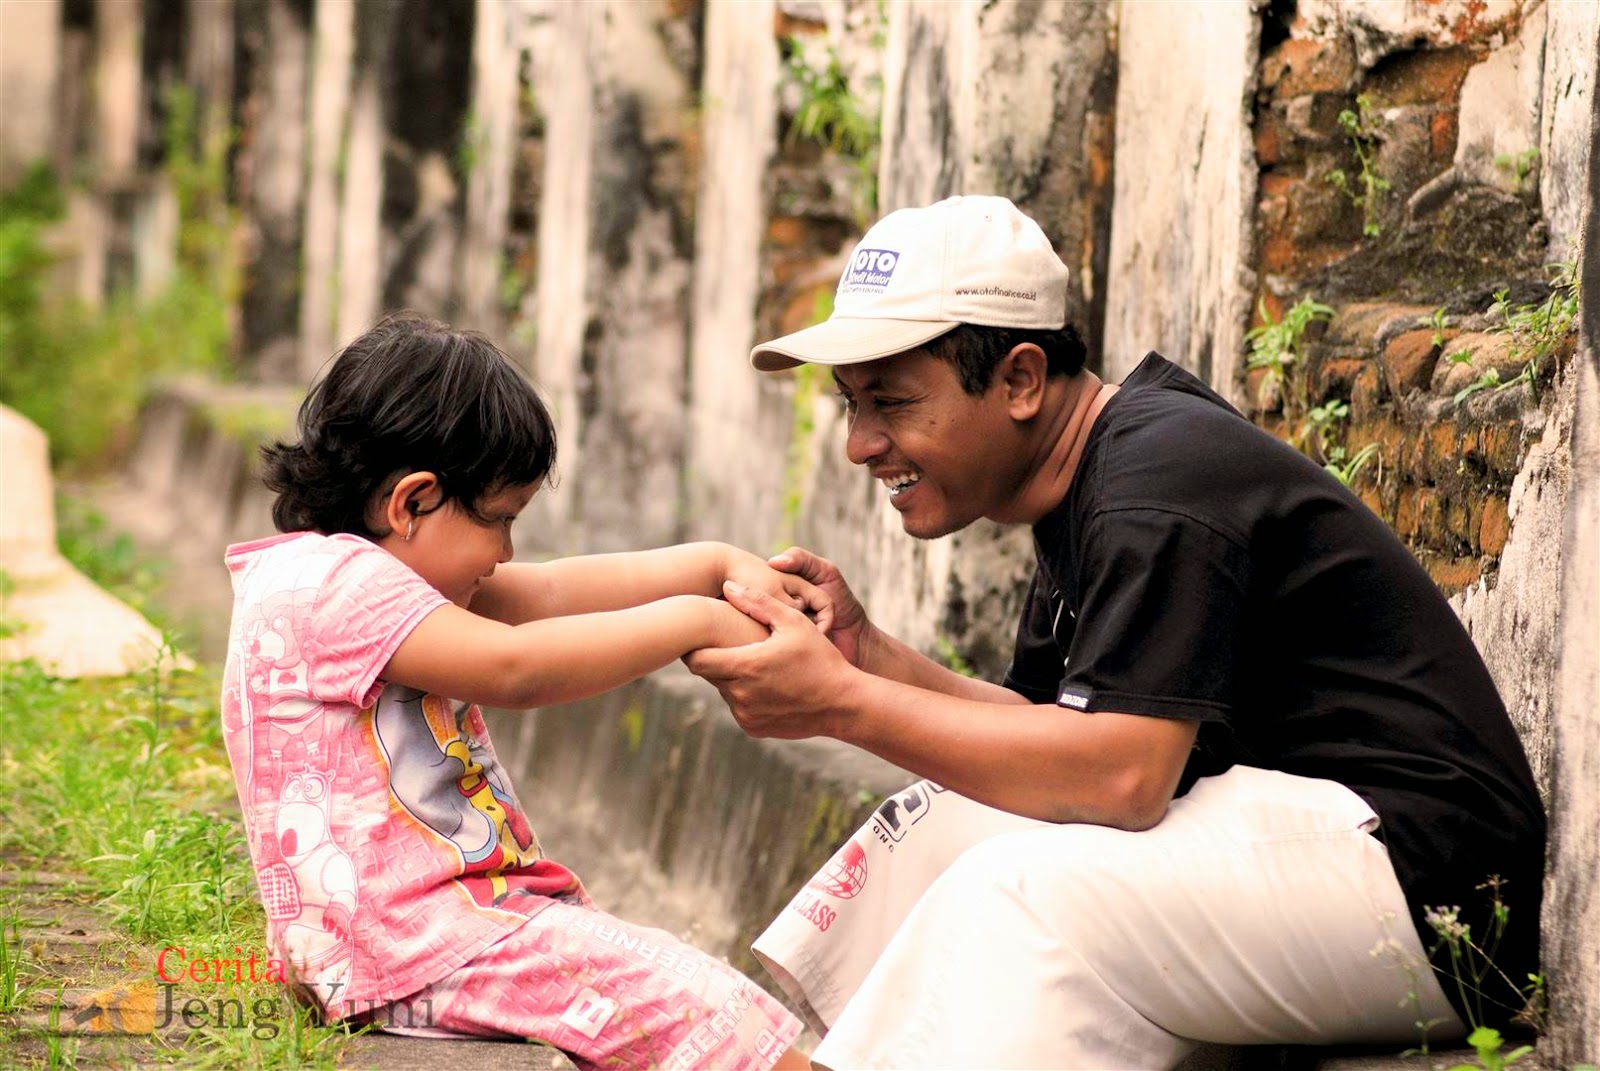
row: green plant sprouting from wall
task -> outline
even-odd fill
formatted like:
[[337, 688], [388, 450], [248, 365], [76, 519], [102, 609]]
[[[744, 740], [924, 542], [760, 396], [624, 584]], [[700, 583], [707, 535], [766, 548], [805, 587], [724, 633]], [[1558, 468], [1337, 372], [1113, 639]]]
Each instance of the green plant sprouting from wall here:
[[[793, 368], [792, 422], [783, 486], [784, 546], [798, 541], [798, 525], [804, 503], [804, 493], [815, 458], [816, 403], [828, 378], [828, 371], [821, 366], [805, 363]], [[832, 315], [834, 291], [824, 289], [818, 291], [811, 315], [811, 324], [821, 323]]]
[[231, 314], [239, 286], [231, 239], [233, 220], [226, 198], [226, 168], [230, 137], [215, 124], [200, 125], [193, 93], [179, 88], [168, 95], [165, 174], [178, 210], [175, 271], [160, 293], [143, 302], [130, 293], [113, 293], [98, 310], [62, 296], [67, 288], [50, 282], [57, 266], [49, 235], [65, 216], [65, 194], [44, 164], [33, 169], [16, 189], [0, 198], [0, 399], [44, 428], [57, 461], [88, 465], [103, 457], [129, 425], [152, 377], [179, 370], [224, 371], [231, 344]]
[[1326, 174], [1325, 179], [1347, 196], [1355, 207], [1363, 210], [1363, 234], [1369, 237], [1377, 237], [1382, 229], [1378, 219], [1380, 195], [1391, 188], [1391, 183], [1376, 170], [1376, 152], [1382, 121], [1373, 109], [1370, 98], [1363, 94], [1356, 97], [1356, 110], [1345, 109], [1339, 114], [1338, 121], [1357, 158], [1358, 170], [1353, 179], [1344, 169], [1333, 169]]
[[[1312, 323], [1331, 319], [1334, 310], [1306, 296], [1289, 309], [1280, 320], [1274, 320], [1263, 299], [1258, 309], [1263, 322], [1245, 334], [1250, 348], [1246, 367], [1265, 370], [1258, 389], [1257, 405], [1264, 410], [1271, 408], [1271, 397], [1275, 392], [1280, 402], [1289, 443], [1320, 464], [1345, 486], [1349, 486], [1370, 462], [1382, 461], [1377, 444], [1371, 442], [1351, 455], [1341, 441], [1350, 413], [1349, 402], [1335, 397], [1310, 405], [1301, 349], [1304, 334]], [[1436, 325], [1443, 327], [1436, 314]]]
[[1510, 172], [1513, 178], [1515, 190], [1520, 193], [1524, 184], [1535, 168], [1539, 155], [1539, 150], [1534, 146], [1519, 153], [1513, 154], [1499, 154], [1494, 159], [1495, 166]]
[[1266, 399], [1275, 391], [1282, 397], [1285, 417], [1291, 423], [1307, 411], [1306, 387], [1297, 373], [1301, 363], [1300, 344], [1305, 331], [1313, 322], [1330, 320], [1334, 310], [1308, 297], [1299, 301], [1286, 312], [1281, 320], [1274, 320], [1263, 298], [1258, 307], [1263, 322], [1246, 333], [1245, 340], [1250, 349], [1246, 365], [1251, 369], [1264, 369], [1257, 401], [1263, 408], [1267, 408]]
[[[1525, 304], [1511, 304], [1508, 287], [1497, 291], [1487, 314], [1499, 320], [1492, 332], [1510, 336], [1510, 357], [1523, 363], [1517, 375], [1506, 380], [1497, 368], [1488, 368], [1474, 381], [1456, 393], [1452, 400], [1457, 404], [1484, 390], [1503, 390], [1524, 383], [1528, 384], [1533, 403], [1539, 403], [1539, 383], [1545, 371], [1547, 360], [1556, 355], [1571, 334], [1577, 329], [1580, 301], [1576, 262], [1569, 261], [1545, 265], [1550, 278], [1550, 292], [1544, 300]], [[1460, 351], [1449, 356], [1452, 362], [1464, 363], [1473, 359], [1470, 351]]]
[[877, 167], [880, 139], [880, 116], [869, 112], [860, 97], [852, 91], [849, 76], [842, 66], [837, 49], [831, 45], [826, 49], [826, 62], [815, 66], [808, 58], [804, 40], [791, 38], [784, 42], [784, 78], [798, 91], [799, 101], [784, 135], [785, 144], [792, 145], [801, 141], [812, 142], [853, 162], [858, 170], [862, 193], [861, 216], [868, 219], [876, 210]]
[[1502, 1032], [1487, 1025], [1484, 1008], [1486, 989], [1518, 994], [1523, 1006], [1503, 1008], [1504, 1013], [1512, 1013], [1513, 1020], [1537, 1031], [1543, 1029], [1546, 1013], [1546, 980], [1542, 974], [1529, 974], [1523, 983], [1508, 977], [1495, 958], [1511, 914], [1501, 895], [1502, 879], [1492, 874], [1481, 888], [1489, 892], [1490, 900], [1487, 933], [1475, 936], [1471, 925], [1462, 919], [1460, 906], [1427, 907], [1423, 917], [1438, 938], [1429, 959], [1441, 951], [1448, 953], [1448, 968], [1435, 966], [1442, 985], [1454, 988], [1470, 1029], [1466, 1042], [1472, 1047], [1478, 1064], [1455, 1064], [1449, 1071], [1502, 1071], [1533, 1053], [1533, 1047], [1525, 1045], [1505, 1052]]

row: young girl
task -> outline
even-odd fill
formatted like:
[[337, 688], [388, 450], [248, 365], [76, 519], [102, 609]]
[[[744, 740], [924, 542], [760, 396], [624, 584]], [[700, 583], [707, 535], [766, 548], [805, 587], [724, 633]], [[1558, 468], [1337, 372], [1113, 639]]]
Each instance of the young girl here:
[[228, 548], [235, 598], [222, 702], [223, 723], [268, 923], [268, 943], [329, 1018], [363, 1018], [402, 1032], [518, 1036], [557, 1045], [583, 1067], [807, 1067], [792, 1046], [801, 1026], [771, 996], [724, 964], [660, 931], [631, 926], [597, 910], [572, 872], [545, 857], [491, 745], [477, 703], [520, 709], [565, 702], [621, 685], [698, 648], [757, 642], [767, 631], [712, 595], [727, 578], [828, 615], [819, 591], [730, 546], [706, 543], [537, 564], [511, 563], [511, 525], [551, 470], [556, 449], [550, 417], [529, 384], [489, 340], [430, 320], [388, 318], [344, 349], [300, 408], [298, 444], [264, 447], [264, 470], [280, 535]]

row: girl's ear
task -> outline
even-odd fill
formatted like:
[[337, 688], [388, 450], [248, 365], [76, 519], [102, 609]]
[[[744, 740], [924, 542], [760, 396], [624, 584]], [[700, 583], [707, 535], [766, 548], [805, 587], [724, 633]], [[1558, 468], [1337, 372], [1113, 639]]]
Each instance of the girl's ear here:
[[997, 377], [1001, 382], [1006, 393], [1008, 411], [1015, 420], [1029, 420], [1037, 415], [1042, 405], [1047, 373], [1047, 359], [1041, 348], [1032, 343], [1019, 343], [1002, 360]]
[[442, 484], [436, 474], [428, 471], [411, 472], [401, 479], [385, 499], [379, 505], [382, 514], [383, 528], [408, 539], [420, 516], [435, 511], [443, 502]]

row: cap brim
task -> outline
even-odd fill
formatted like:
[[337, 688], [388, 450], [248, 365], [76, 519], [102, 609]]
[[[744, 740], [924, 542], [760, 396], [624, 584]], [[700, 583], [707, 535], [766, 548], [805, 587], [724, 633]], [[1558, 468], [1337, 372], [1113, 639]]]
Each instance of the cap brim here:
[[960, 321], [933, 321], [836, 317], [808, 328], [757, 346], [751, 351], [751, 364], [759, 371], [778, 371], [806, 363], [836, 366], [877, 360], [907, 351], [948, 333], [960, 325]]

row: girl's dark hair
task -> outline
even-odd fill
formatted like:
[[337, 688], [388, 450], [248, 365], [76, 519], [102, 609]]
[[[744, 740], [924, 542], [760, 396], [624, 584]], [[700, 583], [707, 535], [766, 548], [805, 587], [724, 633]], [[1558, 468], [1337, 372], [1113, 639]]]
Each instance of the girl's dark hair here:
[[554, 425], [536, 391], [506, 356], [485, 336], [411, 314], [388, 316], [337, 354], [325, 376], [313, 386], [298, 410], [299, 441], [262, 446], [264, 483], [277, 494], [272, 517], [279, 531], [347, 532], [377, 539], [388, 533], [370, 530], [366, 514], [376, 494], [412, 471], [432, 471], [440, 477], [444, 497], [474, 512], [481, 497], [507, 486], [530, 484], [545, 479], [553, 469], [556, 452]]
[[1087, 353], [1085, 344], [1071, 322], [1058, 330], [993, 327], [963, 323], [951, 331], [927, 343], [924, 348], [933, 356], [954, 365], [965, 392], [974, 396], [983, 394], [988, 388], [1000, 361], [1017, 345], [1030, 342], [1039, 346], [1047, 357], [1047, 376], [1077, 374], [1084, 366]]

